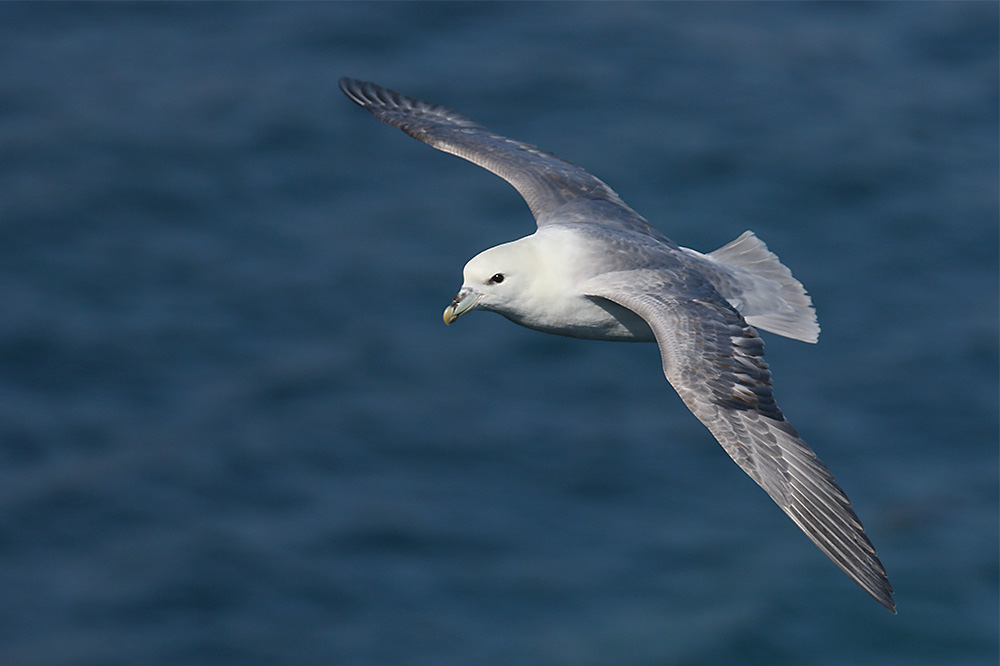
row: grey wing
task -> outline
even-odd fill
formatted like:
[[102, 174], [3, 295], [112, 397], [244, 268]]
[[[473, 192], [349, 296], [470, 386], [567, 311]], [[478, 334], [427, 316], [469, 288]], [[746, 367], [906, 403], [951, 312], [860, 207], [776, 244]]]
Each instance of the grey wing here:
[[498, 135], [453, 110], [406, 96], [373, 83], [342, 77], [338, 83], [345, 94], [381, 121], [398, 128], [415, 138], [445, 152], [461, 157], [490, 171], [508, 181], [524, 198], [540, 226], [551, 222], [588, 221], [659, 236], [655, 230], [621, 200], [617, 194], [602, 181], [567, 161], [533, 146]]
[[[587, 284], [587, 294], [608, 299], [637, 313], [650, 325], [660, 348], [665, 375], [692, 412], [707, 427], [731, 457], [844, 572], [885, 607], [896, 612], [886, 572], [847, 497], [835, 481], [833, 475], [786, 420], [773, 399], [770, 372], [763, 358], [763, 343], [753, 328], [708, 285], [699, 283], [697, 277], [686, 276], [686, 288], [698, 297], [676, 297], [677, 287], [669, 288], [663, 274], [652, 271], [634, 271], [597, 277]], [[677, 276], [667, 276], [676, 284]]]

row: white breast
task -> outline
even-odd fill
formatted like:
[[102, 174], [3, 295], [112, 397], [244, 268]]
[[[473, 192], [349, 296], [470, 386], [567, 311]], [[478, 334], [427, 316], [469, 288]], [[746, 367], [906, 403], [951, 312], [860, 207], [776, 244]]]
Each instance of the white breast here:
[[523, 291], [497, 311], [515, 323], [544, 332], [586, 339], [622, 341], [654, 341], [653, 333], [643, 319], [631, 311], [605, 299], [584, 295], [579, 285], [594, 275], [587, 271], [596, 263], [587, 256], [592, 252], [592, 248], [571, 229], [546, 228], [515, 243], [528, 246], [526, 256], [532, 256], [531, 280]]

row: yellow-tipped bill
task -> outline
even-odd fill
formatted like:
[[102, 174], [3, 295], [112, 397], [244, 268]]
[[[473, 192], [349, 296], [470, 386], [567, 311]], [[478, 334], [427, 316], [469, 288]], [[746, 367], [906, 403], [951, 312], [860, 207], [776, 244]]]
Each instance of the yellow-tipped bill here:
[[461, 290], [455, 297], [450, 305], [444, 310], [443, 319], [446, 325], [450, 324], [458, 318], [475, 307], [480, 298], [480, 294], [475, 293], [470, 290]]

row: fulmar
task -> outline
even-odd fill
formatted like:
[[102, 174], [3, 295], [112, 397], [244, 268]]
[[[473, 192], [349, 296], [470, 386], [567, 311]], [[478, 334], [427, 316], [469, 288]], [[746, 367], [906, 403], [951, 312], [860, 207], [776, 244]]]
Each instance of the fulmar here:
[[746, 472], [829, 558], [879, 603], [896, 613], [888, 576], [849, 500], [832, 475], [781, 412], [772, 396], [772, 381], [758, 329], [810, 343], [818, 340], [819, 328], [810, 297], [784, 264], [750, 231], [707, 255], [678, 245], [649, 224], [602, 181], [569, 162], [533, 146], [498, 135], [451, 109], [410, 97], [369, 82], [343, 77], [338, 83], [348, 97], [382, 121], [439, 150], [464, 158], [503, 178], [521, 194], [538, 224], [532, 235], [485, 250], [465, 264], [462, 287], [442, 315], [447, 325], [474, 309], [494, 311], [520, 325], [548, 333], [596, 340], [657, 342], [666, 379], [737, 464]]

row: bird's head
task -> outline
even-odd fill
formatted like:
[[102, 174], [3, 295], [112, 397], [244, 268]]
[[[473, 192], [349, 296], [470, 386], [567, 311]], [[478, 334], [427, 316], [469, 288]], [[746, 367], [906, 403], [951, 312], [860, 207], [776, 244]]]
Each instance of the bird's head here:
[[450, 324], [464, 314], [476, 308], [497, 312], [509, 317], [516, 316], [527, 304], [536, 276], [535, 251], [528, 237], [485, 250], [470, 260], [463, 269], [463, 285], [449, 306], [445, 309], [443, 317], [446, 324]]

